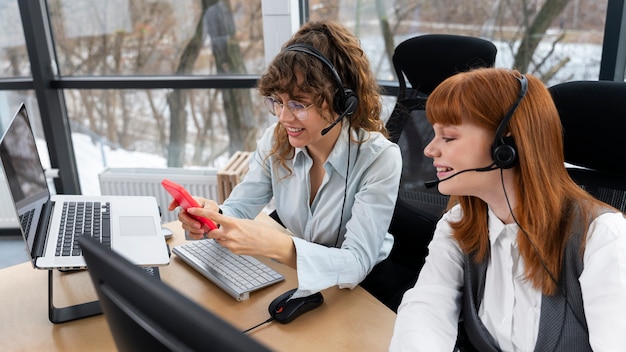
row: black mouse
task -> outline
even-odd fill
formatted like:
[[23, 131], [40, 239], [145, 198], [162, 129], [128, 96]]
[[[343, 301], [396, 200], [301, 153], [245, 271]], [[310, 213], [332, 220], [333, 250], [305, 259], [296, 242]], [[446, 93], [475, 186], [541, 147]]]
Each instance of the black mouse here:
[[280, 295], [271, 302], [268, 308], [270, 315], [278, 322], [285, 324], [290, 322], [304, 313], [320, 306], [324, 301], [322, 294], [318, 292], [309, 296], [292, 299], [289, 299], [298, 288], [294, 288]]

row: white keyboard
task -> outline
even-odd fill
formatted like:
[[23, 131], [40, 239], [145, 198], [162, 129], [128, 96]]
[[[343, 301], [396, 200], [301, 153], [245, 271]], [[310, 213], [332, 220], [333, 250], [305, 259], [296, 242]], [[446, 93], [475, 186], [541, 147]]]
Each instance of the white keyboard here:
[[190, 242], [174, 247], [172, 251], [184, 261], [236, 299], [242, 301], [248, 299], [251, 292], [284, 280], [283, 275], [253, 257], [244, 255], [236, 255], [212, 239], [205, 239]]

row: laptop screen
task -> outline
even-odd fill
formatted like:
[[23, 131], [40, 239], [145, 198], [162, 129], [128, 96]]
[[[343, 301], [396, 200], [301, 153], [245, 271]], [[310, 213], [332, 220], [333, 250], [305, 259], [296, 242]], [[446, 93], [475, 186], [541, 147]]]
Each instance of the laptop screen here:
[[44, 204], [50, 199], [50, 194], [28, 118], [25, 106], [21, 104], [0, 142], [0, 156], [7, 184], [13, 199], [20, 226], [29, 252], [33, 254], [36, 238], [37, 224]]
[[26, 110], [24, 104], [22, 104], [13, 119], [5, 133], [0, 144], [0, 155], [11, 194], [19, 212], [24, 207], [36, 200], [49, 197], [49, 192], [43, 169], [41, 164], [34, 137], [29, 122]]

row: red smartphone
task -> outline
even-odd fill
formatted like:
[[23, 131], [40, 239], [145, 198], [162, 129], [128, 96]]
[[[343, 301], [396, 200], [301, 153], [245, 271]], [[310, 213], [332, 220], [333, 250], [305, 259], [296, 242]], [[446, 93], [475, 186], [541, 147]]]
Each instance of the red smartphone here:
[[[195, 200], [187, 191], [184, 187], [172, 181], [167, 179], [162, 179], [162, 185], [174, 198], [182, 208], [186, 210], [191, 207], [201, 207]], [[205, 224], [212, 230], [216, 229], [218, 228], [215, 223], [211, 220], [207, 218], [196, 216], [188, 214], [197, 220]]]

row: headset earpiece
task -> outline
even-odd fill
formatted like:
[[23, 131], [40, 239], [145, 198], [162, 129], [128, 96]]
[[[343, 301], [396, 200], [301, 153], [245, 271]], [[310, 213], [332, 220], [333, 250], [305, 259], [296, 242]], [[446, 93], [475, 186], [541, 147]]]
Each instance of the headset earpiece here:
[[527, 92], [528, 86], [528, 79], [523, 75], [520, 77], [514, 76], [520, 82], [521, 88], [517, 99], [505, 115], [496, 130], [494, 141], [492, 145], [491, 151], [493, 162], [498, 168], [505, 169], [513, 167], [516, 163], [518, 159], [518, 155], [516, 145], [513, 136], [505, 136], [504, 133], [509, 121]]
[[345, 116], [349, 116], [355, 113], [358, 102], [358, 99], [355, 93], [351, 89], [343, 87], [343, 89], [339, 89], [335, 92], [334, 99], [334, 110], [339, 114], [345, 113]]
[[494, 162], [497, 167], [503, 169], [507, 169], [513, 167], [517, 161], [517, 156], [516, 145], [514, 139], [510, 136], [507, 136], [496, 142], [492, 147], [492, 157]]

